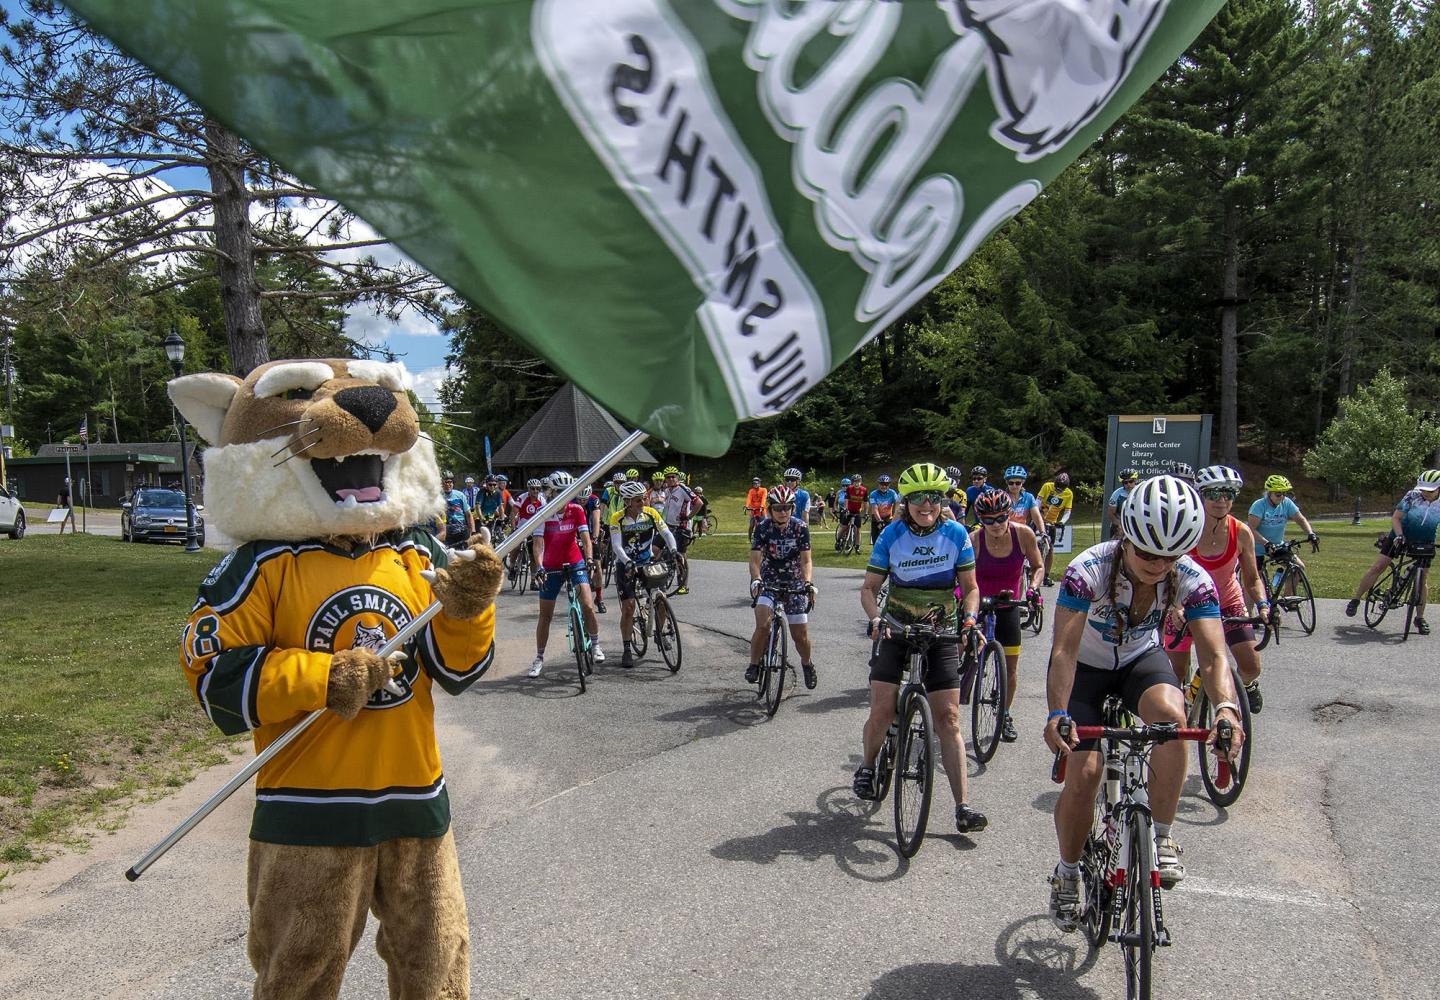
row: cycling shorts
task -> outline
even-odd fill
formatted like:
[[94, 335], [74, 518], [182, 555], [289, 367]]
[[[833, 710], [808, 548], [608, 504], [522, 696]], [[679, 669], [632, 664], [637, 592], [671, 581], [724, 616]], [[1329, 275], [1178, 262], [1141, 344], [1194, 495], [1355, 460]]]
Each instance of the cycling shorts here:
[[585, 562], [581, 561], [566, 565], [562, 568], [547, 570], [539, 594], [539, 600], [544, 601], [555, 601], [563, 587], [566, 577], [569, 577], [575, 586], [587, 585], [590, 583]]
[[1019, 652], [1022, 642], [1021, 609], [1018, 605], [995, 612], [995, 637], [1005, 649], [1007, 654], [1012, 655]]
[[[959, 643], [936, 643], [925, 654], [923, 682], [929, 693], [960, 688], [961, 655]], [[869, 663], [870, 669], [869, 680], [899, 685], [903, 683], [909, 665], [910, 647], [898, 640], [889, 638], [878, 641]]]
[[[1117, 670], [1097, 668], [1078, 662], [1067, 711], [1077, 726], [1095, 726], [1103, 723], [1101, 712], [1106, 696], [1117, 694], [1129, 710], [1138, 716], [1138, 705], [1145, 691], [1154, 686], [1166, 684], [1179, 689], [1179, 684], [1168, 658], [1159, 646], [1151, 648], [1129, 664]], [[1098, 751], [1100, 747], [1098, 740], [1081, 740], [1076, 751]]]
[[[807, 594], [803, 593], [783, 595], [784, 610], [789, 624], [794, 625], [799, 625], [808, 623], [809, 598]], [[774, 606], [774, 598], [769, 594], [762, 594], [756, 601], [757, 607], [764, 607], [768, 608]]]

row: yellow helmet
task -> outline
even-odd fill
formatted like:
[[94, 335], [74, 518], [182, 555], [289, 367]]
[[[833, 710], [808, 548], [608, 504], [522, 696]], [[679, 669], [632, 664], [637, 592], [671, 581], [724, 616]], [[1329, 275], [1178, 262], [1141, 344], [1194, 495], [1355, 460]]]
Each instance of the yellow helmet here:
[[1276, 474], [1268, 476], [1263, 485], [1266, 492], [1289, 493], [1293, 488], [1292, 484], [1286, 477]]
[[911, 466], [901, 473], [898, 483], [898, 488], [902, 497], [914, 492], [925, 491], [937, 491], [947, 494], [951, 488], [951, 481], [941, 466], [927, 462], [922, 462]]

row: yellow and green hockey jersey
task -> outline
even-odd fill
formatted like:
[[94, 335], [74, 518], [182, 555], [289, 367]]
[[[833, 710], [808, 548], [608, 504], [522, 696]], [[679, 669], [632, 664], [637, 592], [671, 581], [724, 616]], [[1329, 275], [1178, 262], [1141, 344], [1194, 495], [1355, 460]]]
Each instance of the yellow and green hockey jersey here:
[[[211, 720], [228, 735], [252, 730], [257, 753], [312, 711], [325, 707], [332, 653], [349, 648], [378, 649], [436, 599], [420, 571], [446, 566], [447, 552], [428, 532], [413, 529], [382, 536], [370, 547], [347, 551], [320, 542], [249, 542], [232, 552], [204, 579], [182, 638], [181, 663], [195, 696]], [[259, 771], [251, 838], [265, 842], [306, 845], [365, 846], [396, 838], [441, 836], [451, 820], [434, 724], [433, 684], [457, 695], [482, 675], [493, 659], [494, 607], [473, 621], [458, 621], [439, 613], [407, 644], [403, 675], [396, 678], [404, 694], [377, 692], [353, 721], [328, 712]]]

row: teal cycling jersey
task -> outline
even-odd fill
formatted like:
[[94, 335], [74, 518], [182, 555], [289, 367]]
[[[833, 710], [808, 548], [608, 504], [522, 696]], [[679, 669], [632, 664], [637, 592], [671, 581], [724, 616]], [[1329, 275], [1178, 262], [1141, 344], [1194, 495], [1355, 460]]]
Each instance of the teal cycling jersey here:
[[1422, 545], [1435, 544], [1440, 525], [1440, 496], [1428, 502], [1418, 490], [1410, 490], [1394, 508], [1402, 515], [1401, 526], [1403, 535], [1407, 543]]
[[932, 531], [918, 535], [904, 521], [895, 520], [882, 531], [873, 546], [867, 570], [888, 577], [891, 585], [886, 610], [902, 621], [914, 621], [937, 607], [943, 619], [953, 616], [956, 602], [955, 590], [957, 573], [975, 568], [975, 556], [968, 532], [956, 521], [942, 520]]

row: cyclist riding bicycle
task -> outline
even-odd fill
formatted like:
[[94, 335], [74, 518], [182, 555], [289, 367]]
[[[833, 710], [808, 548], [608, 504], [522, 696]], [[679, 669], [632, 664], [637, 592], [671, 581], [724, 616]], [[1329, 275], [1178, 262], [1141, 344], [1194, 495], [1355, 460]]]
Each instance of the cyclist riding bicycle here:
[[766, 489], [762, 486], [762, 481], [759, 477], [755, 477], [747, 494], [744, 511], [747, 517], [749, 530], [752, 532], [764, 516], [767, 493]]
[[[636, 607], [637, 587], [646, 585], [637, 568], [653, 561], [655, 541], [661, 540], [672, 555], [677, 552], [676, 540], [666, 525], [661, 514], [645, 502], [647, 490], [640, 482], [626, 482], [617, 489], [623, 501], [623, 508], [610, 516], [610, 543], [617, 565], [615, 580], [617, 593], [621, 601], [620, 627], [624, 642], [620, 666], [627, 668], [634, 666], [634, 650], [631, 638]], [[664, 621], [656, 621], [657, 630]]]
[[697, 485], [692, 488], [693, 498], [690, 514], [692, 535], [697, 537], [705, 533], [704, 520], [710, 512], [709, 503], [704, 494], [704, 486]]
[[972, 527], [978, 522], [975, 517], [975, 504], [979, 495], [991, 491], [996, 488], [988, 483], [988, 470], [983, 466], [977, 465], [970, 470], [970, 485], [965, 490], [965, 500], [969, 515], [969, 522]]
[[1072, 514], [1074, 497], [1068, 473], [1061, 471], [1051, 480], [1043, 484], [1037, 497], [1046, 531], [1050, 541], [1044, 552], [1044, 569], [1043, 584], [1047, 587], [1052, 586], [1051, 573], [1055, 545]]
[[[1054, 815], [1060, 856], [1051, 879], [1050, 912], [1061, 930], [1074, 930], [1080, 917], [1079, 861], [1093, 821], [1096, 793], [1104, 771], [1097, 741], [1061, 740], [1059, 722], [1067, 717], [1077, 725], [1100, 725], [1105, 698], [1114, 694], [1147, 724], [1185, 724], [1184, 698], [1168, 659], [1158, 643], [1159, 628], [1166, 613], [1182, 614], [1190, 626], [1205, 689], [1216, 708], [1216, 718], [1227, 717], [1235, 729], [1232, 758], [1244, 737], [1221, 630], [1219, 598], [1208, 574], [1187, 555], [1204, 531], [1203, 501], [1194, 488], [1168, 475], [1142, 481], [1127, 497], [1122, 512], [1122, 539], [1103, 542], [1080, 553], [1065, 571], [1057, 599], [1047, 685], [1049, 710], [1043, 737], [1052, 752], [1072, 755]], [[1156, 745], [1151, 757], [1150, 797], [1156, 840], [1157, 866], [1162, 886], [1171, 888], [1185, 876], [1171, 831], [1187, 766], [1183, 742]]]
[[[1201, 538], [1188, 555], [1208, 573], [1216, 589], [1223, 618], [1243, 618], [1252, 603], [1261, 618], [1268, 616], [1269, 604], [1253, 555], [1255, 544], [1249, 528], [1230, 514], [1234, 501], [1244, 483], [1238, 470], [1216, 464], [1200, 470], [1195, 484], [1204, 502], [1205, 520]], [[1247, 624], [1230, 623], [1224, 626], [1225, 641], [1235, 659], [1252, 713], [1258, 714], [1264, 705], [1259, 683], [1261, 663], [1253, 627]], [[1178, 681], [1183, 685], [1189, 673], [1191, 638], [1187, 633], [1176, 642], [1173, 637], [1182, 629], [1180, 623], [1171, 619], [1166, 622], [1165, 645]]]
[[445, 472], [442, 477], [442, 498], [445, 508], [443, 541], [452, 547], [458, 547], [475, 533], [475, 521], [474, 514], [463, 493], [455, 489], [453, 473]]
[[[1345, 609], [1346, 617], [1354, 617], [1360, 602], [1382, 573], [1405, 546], [1435, 546], [1440, 527], [1440, 469], [1430, 469], [1419, 475], [1414, 488], [1406, 493], [1392, 512], [1391, 531], [1376, 542], [1380, 554], [1370, 568], [1363, 574], [1358, 587]], [[1417, 634], [1430, 635], [1430, 628], [1423, 615], [1428, 595], [1428, 566], [1421, 569], [1415, 583], [1418, 603], [1414, 624]]]
[[758, 525], [752, 540], [749, 562], [751, 596], [755, 603], [755, 627], [750, 644], [750, 661], [745, 672], [746, 683], [755, 684], [759, 679], [759, 664], [766, 648], [774, 599], [762, 591], [765, 584], [782, 586], [804, 583], [809, 593], [787, 594], [783, 599], [791, 637], [800, 656], [805, 684], [808, 689], [816, 688], [817, 673], [811, 658], [811, 646], [808, 634], [808, 614], [817, 593], [812, 581], [812, 561], [809, 526], [795, 514], [795, 492], [789, 485], [772, 488], [767, 497], [767, 518]]
[[[975, 553], [977, 583], [980, 598], [994, 597], [1007, 590], [1015, 599], [1024, 599], [1026, 586], [1038, 589], [1041, 584], [1041, 561], [1036, 536], [1029, 527], [1012, 522], [1009, 515], [1013, 501], [1008, 491], [991, 491], [977, 496], [975, 509], [980, 525], [970, 531], [970, 541]], [[1021, 607], [1014, 606], [995, 612], [995, 637], [1003, 647], [1007, 670], [1007, 695], [1003, 713], [1001, 739], [1006, 742], [1015, 742], [1017, 735], [1010, 712], [1018, 686], [1018, 668], [1022, 644]], [[1023, 579], [1024, 564], [1028, 560], [1031, 567], [1030, 579]]]
[[478, 522], [483, 524], [494, 532], [496, 528], [502, 526], [506, 513], [504, 496], [495, 477], [487, 476], [484, 480], [473, 507]]
[[668, 466], [663, 471], [663, 484], [659, 509], [676, 543], [679, 587], [674, 591], [678, 595], [686, 595], [690, 593], [688, 586], [688, 576], [685, 553], [691, 540], [689, 524], [690, 510], [694, 495], [688, 486], [681, 483], [681, 474], [676, 466]]
[[1129, 494], [1139, 482], [1139, 472], [1132, 468], [1122, 469], [1119, 475], [1120, 486], [1112, 493], [1107, 503], [1107, 510], [1111, 535], [1116, 537], [1120, 535], [1122, 528], [1120, 513]]
[[[536, 625], [536, 656], [528, 672], [529, 677], [538, 677], [543, 669], [545, 651], [556, 599], [567, 578], [573, 583], [584, 614], [586, 631], [594, 639], [592, 648], [596, 664], [606, 659], [600, 646], [598, 624], [587, 568], [593, 556], [588, 519], [582, 505], [572, 501], [543, 521], [537, 520], [530, 532], [534, 564], [540, 568], [543, 578], [539, 594], [539, 613]], [[574, 483], [574, 478], [568, 472], [556, 471], [547, 478], [543, 487], [550, 496], [556, 496]]]
[[1028, 471], [1023, 465], [1013, 465], [1005, 469], [1004, 480], [1006, 488], [1012, 500], [1011, 520], [1029, 527], [1038, 534], [1045, 534], [1045, 524], [1040, 512], [1038, 499], [1024, 487], [1028, 476]]
[[862, 514], [867, 510], [868, 496], [868, 491], [863, 482], [863, 476], [859, 473], [855, 473], [845, 488], [844, 495], [843, 523], [857, 525], [857, 538], [858, 536], [858, 525], [862, 519]]
[[[1264, 554], [1270, 547], [1284, 543], [1285, 527], [1291, 519], [1296, 520], [1307, 535], [1307, 540], [1313, 544], [1318, 543], [1318, 536], [1293, 499], [1287, 495], [1293, 488], [1291, 482], [1283, 475], [1273, 474], [1264, 481], [1265, 494], [1254, 502], [1249, 509], [1247, 521], [1249, 526], [1256, 535], [1257, 546], [1254, 558], [1258, 568], [1264, 576]], [[1296, 560], [1303, 568], [1304, 564], [1296, 555]]]
[[782, 476], [783, 484], [794, 492], [795, 506], [795, 516], [808, 525], [809, 521], [809, 509], [811, 501], [810, 493], [801, 486], [802, 474], [801, 469], [794, 467], [790, 467], [785, 470]]
[[[863, 732], [863, 760], [852, 781], [855, 794], [864, 800], [877, 797], [875, 762], [894, 715], [899, 691], [910, 654], [904, 642], [887, 634], [879, 607], [879, 589], [888, 577], [890, 587], [885, 612], [906, 624], [926, 620], [953, 620], [959, 599], [962, 631], [974, 628], [979, 601], [974, 554], [968, 534], [960, 524], [941, 519], [939, 512], [949, 489], [949, 481], [941, 467], [924, 461], [904, 470], [899, 479], [900, 494], [905, 500], [904, 513], [882, 532], [872, 550], [860, 594], [861, 603], [877, 641], [870, 663], [870, 704]], [[963, 834], [985, 829], [988, 819], [967, 802], [967, 767], [959, 720], [960, 646], [948, 643], [933, 645], [925, 654], [924, 681], [939, 740], [942, 760], [954, 799], [957, 830]]]
[[895, 518], [900, 500], [899, 494], [891, 487], [891, 476], [883, 474], [878, 478], [876, 489], [868, 494], [868, 501], [871, 517], [870, 534], [873, 547], [880, 533]]

